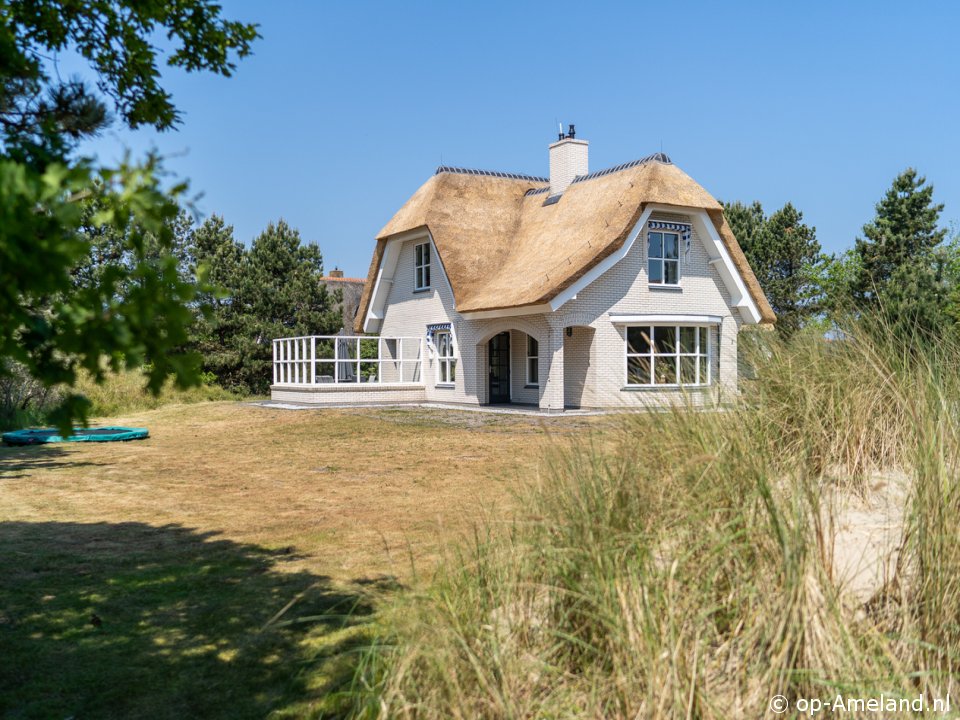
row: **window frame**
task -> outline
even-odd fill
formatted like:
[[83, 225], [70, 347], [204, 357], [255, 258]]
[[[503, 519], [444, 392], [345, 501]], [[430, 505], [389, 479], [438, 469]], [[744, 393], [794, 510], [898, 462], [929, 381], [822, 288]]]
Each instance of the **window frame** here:
[[[624, 389], [701, 389], [713, 386], [713, 344], [712, 331], [715, 326], [702, 324], [632, 323], [623, 326], [624, 356]], [[630, 353], [629, 332], [630, 328], [645, 328], [650, 331], [648, 352]], [[669, 357], [673, 359], [676, 382], [670, 383], [656, 383], [656, 368], [657, 358]], [[649, 360], [649, 374], [650, 382], [646, 383], [631, 382], [630, 369], [630, 358], [645, 358]], [[666, 354], [656, 352], [656, 333], [658, 328], [669, 328], [674, 330], [674, 352]], [[682, 371], [681, 362], [684, 357], [697, 359], [694, 368], [696, 383], [681, 383]], [[681, 352], [680, 336], [684, 328], [695, 330], [695, 351], [688, 353]], [[699, 379], [701, 375], [700, 369], [704, 360], [706, 364], [706, 381], [701, 383]], [[701, 348], [701, 330], [705, 330], [706, 342], [706, 349]]]
[[[455, 387], [457, 361], [455, 344], [452, 330], [446, 329], [434, 332], [433, 343], [436, 350], [437, 363], [435, 373], [435, 386], [448, 387]], [[441, 354], [445, 345], [449, 354]], [[440, 340], [444, 336], [448, 337], [445, 343]]]
[[[525, 335], [527, 339], [525, 348], [525, 387], [530, 388], [539, 388], [539, 343], [537, 339], [529, 335]], [[531, 360], [535, 361], [536, 373], [536, 378], [532, 380], [530, 376], [531, 364]], [[536, 353], [533, 355], [530, 354], [531, 348], [531, 342], [536, 345]]]
[[[414, 292], [421, 292], [431, 289], [431, 263], [432, 255], [431, 244], [428, 240], [427, 242], [417, 243], [414, 247]], [[425, 262], [422, 260], [426, 258]]]
[[[679, 287], [681, 280], [681, 252], [682, 233], [673, 230], [655, 229], [647, 228], [645, 242], [646, 269], [648, 284], [655, 287]], [[677, 258], [665, 258], [664, 253], [665, 243], [663, 238], [667, 235], [676, 236]], [[650, 252], [650, 236], [654, 233], [661, 235], [661, 245], [660, 256], [653, 256]], [[665, 264], [669, 262], [676, 263], [676, 282], [670, 283], [666, 282]], [[652, 279], [650, 272], [650, 261], [658, 261], [660, 265], [660, 272], [661, 280], [657, 281]]]

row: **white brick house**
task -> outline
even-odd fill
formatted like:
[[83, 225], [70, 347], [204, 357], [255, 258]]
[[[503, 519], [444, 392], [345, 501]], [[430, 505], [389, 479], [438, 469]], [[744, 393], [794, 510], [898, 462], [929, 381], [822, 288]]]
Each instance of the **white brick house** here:
[[[588, 144], [571, 133], [550, 146], [550, 178], [443, 167], [415, 193], [380, 233], [356, 319], [356, 332], [376, 335], [376, 339], [328, 341], [308, 338], [275, 341], [274, 399], [306, 402], [423, 401], [474, 404], [524, 403], [554, 412], [573, 407], [626, 407], [670, 402], [682, 397], [702, 403], [735, 391], [737, 382], [737, 338], [742, 325], [773, 324], [775, 317], [726, 222], [720, 204], [661, 153], [590, 174], [587, 161]], [[336, 357], [316, 351], [318, 342], [336, 350]]]

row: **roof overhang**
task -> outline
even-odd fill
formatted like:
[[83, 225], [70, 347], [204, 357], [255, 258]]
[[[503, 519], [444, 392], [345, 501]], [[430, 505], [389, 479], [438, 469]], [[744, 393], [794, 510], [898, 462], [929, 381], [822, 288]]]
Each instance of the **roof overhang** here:
[[723, 320], [722, 316], [686, 314], [611, 314], [609, 316], [611, 323], [618, 325], [667, 325], [690, 326], [721, 325]]
[[483, 319], [507, 317], [513, 317], [525, 315], [548, 313], [552, 311], [552, 306], [548, 303], [537, 304], [497, 309], [473, 311], [465, 311], [460, 314], [467, 319]]
[[[709, 262], [716, 270], [731, 298], [731, 306], [738, 310], [744, 322], [748, 324], [759, 324], [762, 319], [761, 313], [707, 211], [701, 208], [656, 204], [647, 204], [621, 246], [613, 253], [604, 258], [547, 303], [531, 305], [462, 312], [463, 317], [470, 319], [485, 319], [555, 312], [628, 255], [654, 211], [689, 216], [691, 223], [708, 252]], [[386, 310], [386, 302], [393, 283], [401, 248], [404, 242], [411, 240], [427, 240], [431, 241], [433, 256], [443, 265], [429, 229], [424, 226], [387, 238], [363, 324], [363, 331], [369, 333], [378, 332]]]

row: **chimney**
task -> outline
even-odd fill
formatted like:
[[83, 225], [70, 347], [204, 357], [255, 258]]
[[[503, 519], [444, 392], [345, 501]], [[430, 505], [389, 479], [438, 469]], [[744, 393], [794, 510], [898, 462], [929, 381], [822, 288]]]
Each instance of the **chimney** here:
[[344, 278], [344, 272], [336, 267], [335, 269], [331, 270], [328, 277], [335, 278]]
[[588, 141], [575, 139], [575, 126], [571, 124], [567, 134], [560, 133], [558, 141], [549, 146], [549, 171], [550, 187], [549, 194], [552, 196], [561, 194], [577, 176], [588, 174]]

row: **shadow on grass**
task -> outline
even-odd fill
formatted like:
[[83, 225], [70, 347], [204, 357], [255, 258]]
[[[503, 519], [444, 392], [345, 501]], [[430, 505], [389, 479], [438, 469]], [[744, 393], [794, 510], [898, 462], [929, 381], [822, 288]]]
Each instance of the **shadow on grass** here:
[[51, 444], [16, 447], [0, 445], [0, 481], [16, 479], [21, 479], [38, 470], [82, 467], [87, 466], [97, 466], [102, 464], [90, 461], [70, 460], [71, 453], [59, 446]]
[[301, 571], [284, 571], [283, 565], [297, 559], [293, 553], [233, 542], [180, 526], [155, 527], [138, 523], [110, 524], [0, 522], [0, 718], [247, 718], [315, 716], [328, 693], [343, 687], [352, 669], [348, 651], [360, 642], [371, 617], [373, 600], [387, 590], [372, 593], [358, 584], [337, 588], [328, 578]]

